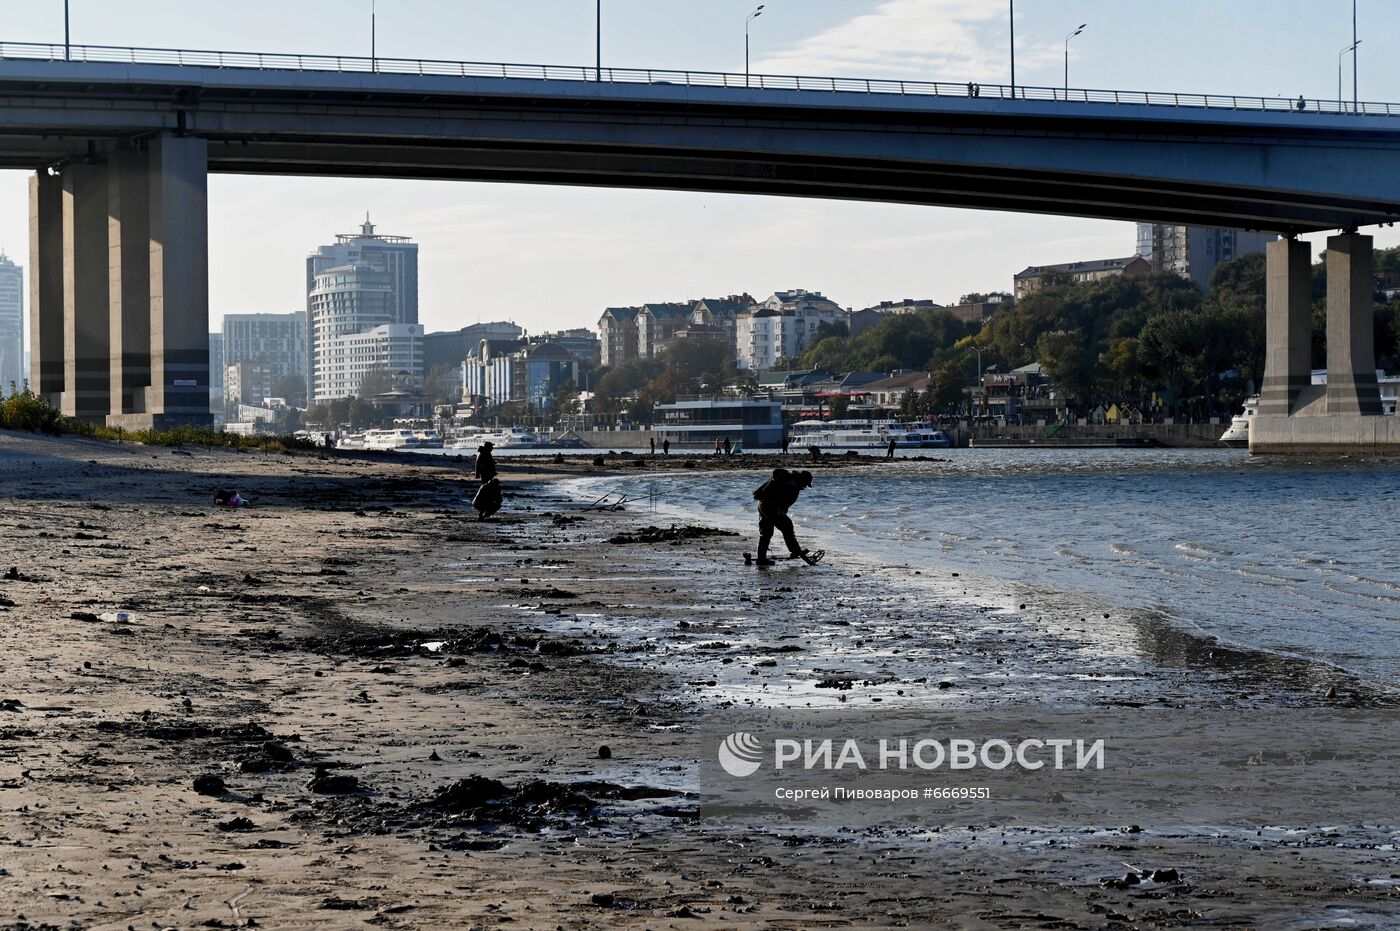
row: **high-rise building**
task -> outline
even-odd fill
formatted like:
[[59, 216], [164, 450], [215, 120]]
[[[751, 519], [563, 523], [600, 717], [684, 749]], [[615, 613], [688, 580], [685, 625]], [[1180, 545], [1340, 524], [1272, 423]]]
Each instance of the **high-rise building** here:
[[1137, 227], [1137, 253], [1150, 262], [1154, 271], [1172, 271], [1196, 281], [1203, 289], [1208, 287], [1211, 275], [1217, 265], [1250, 253], [1263, 252], [1267, 244], [1277, 238], [1275, 234], [1161, 224], [1139, 223]]
[[383, 287], [387, 294], [382, 300], [382, 308], [387, 317], [363, 328], [361, 332], [381, 323], [408, 325], [417, 324], [419, 317], [418, 292], [418, 245], [408, 237], [379, 234], [367, 215], [358, 233], [338, 234], [333, 243], [319, 247], [306, 259], [307, 319], [306, 353], [307, 359], [308, 397], [314, 397], [317, 374], [315, 368], [317, 322], [314, 303], [318, 277], [333, 269], [359, 265], [368, 266], [383, 277], [375, 282], [376, 289]]
[[361, 395], [364, 376], [375, 370], [393, 377], [407, 374], [414, 380], [421, 376], [423, 369], [423, 326], [415, 324], [385, 324], [362, 331], [353, 331], [325, 339], [318, 350], [318, 385], [317, 402]]
[[16, 388], [22, 388], [29, 378], [24, 366], [23, 316], [23, 269], [0, 251], [0, 396], [9, 393], [12, 382]]
[[220, 421], [224, 403], [224, 383], [225, 373], [222, 332], [209, 333], [209, 369], [210, 377], [209, 386], [211, 411], [214, 415], [216, 424]]
[[289, 376], [305, 379], [307, 362], [306, 340], [307, 336], [307, 313], [302, 311], [285, 314], [229, 314], [224, 317], [222, 329], [223, 353], [221, 367], [226, 368], [246, 361], [270, 372], [274, 383]]
[[[342, 370], [333, 374], [327, 367], [332, 354], [332, 344], [336, 343], [334, 352], [341, 353], [349, 345], [335, 342], [385, 326], [416, 326], [416, 324], [398, 324], [394, 319], [395, 296], [391, 275], [368, 263], [361, 262], [327, 269], [316, 276], [311, 294], [313, 401], [325, 401], [353, 395], [359, 383], [349, 384]], [[421, 367], [421, 331], [418, 363]], [[344, 393], [348, 384], [351, 388], [349, 395]], [[421, 375], [421, 370], [412, 370], [412, 374]]]

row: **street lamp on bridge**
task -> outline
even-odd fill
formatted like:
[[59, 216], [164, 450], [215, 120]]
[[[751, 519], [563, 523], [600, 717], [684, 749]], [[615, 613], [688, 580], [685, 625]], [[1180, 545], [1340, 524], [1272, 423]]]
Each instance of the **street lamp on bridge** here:
[[1075, 30], [1066, 36], [1064, 44], [1064, 87], [1066, 94], [1066, 100], [1068, 99], [1069, 81], [1069, 60], [1068, 49], [1070, 40], [1075, 37], [1081, 34], [1087, 26], [1087, 23], [1081, 25]]
[[745, 25], [745, 86], [748, 87], [750, 82], [750, 25], [753, 20], [762, 15], [765, 5], [761, 4], [746, 18]]
[[377, 11], [376, 6], [377, 0], [371, 0], [371, 66], [372, 72], [377, 72]]
[[[1338, 56], [1338, 108], [1340, 113], [1345, 110], [1343, 96], [1343, 60], [1348, 53], [1352, 53], [1354, 62], [1355, 62], [1355, 52], [1362, 40], [1357, 40], [1341, 50]], [[1353, 111], [1357, 109], [1355, 98], [1353, 104]]]
[[70, 27], [69, 4], [69, 0], [64, 0], [65, 61], [71, 60]]
[[1016, 99], [1016, 82], [1015, 49], [1014, 8], [1014, 0], [1009, 0], [1010, 45], [1010, 90], [1012, 99]]

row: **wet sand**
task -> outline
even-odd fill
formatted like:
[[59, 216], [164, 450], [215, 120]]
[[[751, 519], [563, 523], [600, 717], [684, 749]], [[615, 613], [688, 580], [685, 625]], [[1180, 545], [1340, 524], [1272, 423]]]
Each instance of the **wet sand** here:
[[[698, 820], [682, 735], [699, 711], [787, 706], [1132, 705], [1315, 707], [1327, 701], [1390, 707], [1394, 699], [1325, 668], [1222, 649], [1147, 618], [1113, 619], [1114, 641], [1034, 604], [1020, 617], [897, 597], [911, 567], [790, 566], [759, 573], [741, 563], [753, 540], [716, 534], [673, 545], [605, 541], [655, 522], [641, 501], [622, 511], [588, 511], [561, 495], [550, 479], [611, 469], [643, 472], [626, 457], [566, 456], [564, 463], [499, 460], [509, 493], [501, 520], [475, 522], [468, 461], [169, 450], [0, 434], [0, 574], [0, 734], [0, 928], [975, 927], [1381, 927], [1396, 920], [1398, 859], [1372, 838], [1300, 833], [1241, 840], [1105, 826], [1030, 835], [950, 823], [922, 836], [796, 834], [789, 828], [738, 830]], [[1104, 887], [1127, 864], [1176, 869], [1183, 881]], [[237, 487], [254, 507], [228, 511], [209, 504], [217, 486]], [[697, 455], [696, 472], [748, 465]]]

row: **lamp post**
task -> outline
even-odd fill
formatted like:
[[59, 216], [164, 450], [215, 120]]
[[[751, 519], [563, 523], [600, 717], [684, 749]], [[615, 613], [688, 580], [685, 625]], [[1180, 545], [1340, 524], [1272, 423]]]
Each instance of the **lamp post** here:
[[987, 347], [972, 347], [977, 355], [977, 378], [972, 397], [975, 412], [975, 400], [979, 391], [981, 392], [984, 411], [986, 408], [986, 399], [985, 390], [982, 383], [983, 379], [982, 358], [983, 351], [987, 351]]
[[377, 73], [377, 0], [371, 0], [371, 64], [372, 72]]
[[1010, 87], [1012, 100], [1016, 98], [1015, 40], [1014, 17], [1014, 0], [1009, 0], [1010, 42]]
[[1358, 63], [1357, 47], [1360, 43], [1357, 33], [1357, 0], [1353, 0], [1352, 7], [1353, 42], [1351, 47], [1353, 55], [1353, 112], [1356, 112], [1358, 108], [1358, 93], [1357, 89]]
[[[1338, 56], [1338, 105], [1339, 112], [1344, 111], [1343, 88], [1343, 60], [1348, 53], [1352, 53], [1355, 61], [1355, 55], [1356, 47], [1360, 44], [1360, 40], [1357, 41], [1341, 50]], [[1355, 98], [1354, 102], [1353, 110], [1355, 110]]]
[[64, 0], [64, 17], [65, 39], [65, 61], [71, 60], [70, 24], [69, 5], [69, 0]]
[[1087, 26], [1087, 24], [1081, 24], [1077, 29], [1067, 35], [1064, 44], [1064, 89], [1066, 93], [1066, 101], [1068, 98], [1069, 82], [1068, 78], [1069, 70], [1069, 62], [1068, 49], [1070, 40], [1075, 37], [1081, 34]]
[[601, 83], [601, 8], [602, 0], [597, 0], [596, 4], [595, 21], [595, 41], [596, 61], [595, 80]]
[[762, 15], [765, 5], [761, 4], [746, 18], [745, 25], [745, 86], [749, 88], [750, 80], [750, 25], [753, 20]]

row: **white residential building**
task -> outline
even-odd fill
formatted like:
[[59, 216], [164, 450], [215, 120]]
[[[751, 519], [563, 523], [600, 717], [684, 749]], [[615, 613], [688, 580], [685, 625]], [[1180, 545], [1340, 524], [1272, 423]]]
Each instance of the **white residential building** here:
[[422, 372], [424, 327], [418, 324], [384, 324], [363, 332], [353, 332], [327, 338], [318, 344], [316, 401], [358, 396], [365, 374], [375, 370], [386, 371], [391, 374], [409, 373], [417, 377]]
[[742, 370], [762, 372], [795, 358], [815, 344], [818, 329], [823, 323], [832, 324], [846, 321], [846, 313], [840, 306], [820, 293], [798, 290], [778, 292], [752, 310], [736, 316], [736, 365]]

